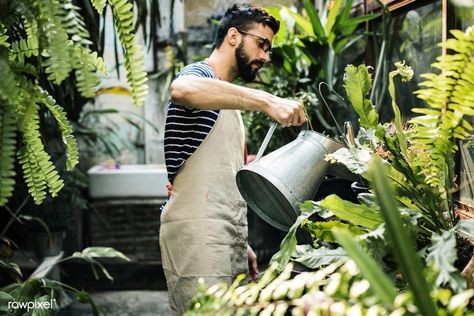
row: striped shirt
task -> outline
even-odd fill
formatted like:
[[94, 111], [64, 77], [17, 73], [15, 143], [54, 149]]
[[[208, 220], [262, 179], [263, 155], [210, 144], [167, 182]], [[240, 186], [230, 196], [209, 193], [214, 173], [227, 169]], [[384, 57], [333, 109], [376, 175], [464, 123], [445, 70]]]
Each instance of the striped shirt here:
[[[209, 133], [217, 119], [220, 110], [203, 110], [190, 107], [169, 102], [164, 135], [164, 152], [169, 181], [172, 183], [177, 172], [184, 163], [198, 147]], [[187, 66], [176, 76], [193, 75], [208, 78], [216, 78], [212, 69], [206, 61], [200, 61]]]

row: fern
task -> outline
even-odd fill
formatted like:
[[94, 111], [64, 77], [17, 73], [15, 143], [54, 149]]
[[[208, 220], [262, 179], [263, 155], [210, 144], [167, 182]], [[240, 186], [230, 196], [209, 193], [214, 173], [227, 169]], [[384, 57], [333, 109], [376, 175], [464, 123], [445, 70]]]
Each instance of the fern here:
[[414, 118], [411, 122], [415, 125], [413, 143], [421, 154], [416, 156], [414, 161], [421, 169], [421, 173], [426, 174], [426, 182], [433, 187], [438, 187], [442, 192], [445, 186], [450, 186], [450, 181], [454, 164], [453, 154], [459, 149], [454, 141], [458, 139], [462, 140], [469, 135], [469, 131], [472, 131], [472, 126], [464, 119], [464, 115], [474, 115], [474, 32], [466, 33], [453, 29], [452, 33], [454, 38], [448, 39], [443, 46], [454, 51], [453, 55], [440, 56], [432, 66], [440, 70], [441, 74], [425, 74], [421, 76], [427, 80], [420, 83], [421, 89], [415, 92], [420, 99], [425, 100], [429, 108], [418, 108], [413, 111], [424, 115]]
[[120, 41], [124, 47], [125, 67], [127, 71], [127, 80], [131, 88], [134, 105], [142, 105], [145, 100], [147, 92], [147, 85], [145, 84], [147, 80], [147, 74], [143, 62], [143, 52], [140, 46], [136, 42], [133, 32], [133, 5], [126, 0], [109, 0], [113, 13], [116, 27]]
[[72, 170], [79, 162], [79, 155], [77, 142], [73, 135], [72, 127], [67, 118], [65, 111], [56, 102], [46, 91], [42, 91], [41, 101], [48, 109], [53, 115], [57, 122], [62, 135], [62, 139], [66, 147], [66, 165], [68, 171]]
[[10, 47], [10, 44], [8, 42], [8, 38], [9, 38], [7, 34], [6, 33], [6, 29], [4, 25], [0, 22], [0, 47]]
[[62, 24], [70, 38], [73, 42], [78, 43], [85, 47], [86, 46], [92, 44], [89, 33], [86, 28], [86, 26], [82, 16], [80, 14], [80, 8], [73, 4], [72, 0], [64, 0], [59, 9], [58, 14], [61, 20]]
[[108, 1], [104, 0], [91, 0], [92, 4], [96, 10], [97, 10], [99, 14], [102, 14], [104, 7], [105, 9], [106, 3]]
[[[47, 136], [40, 129], [39, 107], [43, 105], [56, 120], [66, 149], [66, 169], [71, 170], [78, 162], [78, 147], [73, 135], [73, 129], [66, 116], [66, 112], [46, 91], [59, 91], [55, 86], [74, 76], [76, 80], [72, 81], [81, 95], [87, 98], [95, 97], [98, 81], [98, 72], [107, 75], [107, 68], [102, 58], [90, 49], [91, 38], [79, 7], [74, 4], [75, 0], [29, 0], [27, 1], [16, 1], [7, 7], [7, 13], [0, 23], [0, 91], [0, 155], [3, 159], [0, 163], [0, 205], [4, 205], [11, 195], [10, 171], [12, 163], [11, 140], [16, 133], [19, 138], [17, 157], [30, 193], [38, 204], [42, 202], [47, 194], [56, 196], [63, 185], [50, 156], [45, 150], [41, 139]], [[135, 104], [143, 104], [146, 93], [146, 75], [142, 60], [143, 53], [136, 43], [133, 32], [133, 7], [124, 0], [110, 2], [121, 42], [125, 52], [125, 66], [128, 72], [127, 79], [131, 87]], [[101, 14], [107, 3], [107, 0], [91, 0], [95, 9]]]
[[25, 181], [28, 187], [28, 191], [33, 198], [36, 204], [40, 204], [46, 196], [47, 189], [54, 198], [64, 185], [51, 161], [51, 158], [44, 148], [39, 130], [39, 123], [38, 114], [39, 106], [30, 100], [22, 119], [22, 125], [20, 131], [22, 134], [22, 138], [24, 145], [18, 152], [18, 158], [19, 162], [22, 167]]
[[58, 13], [60, 9], [59, 2], [52, 0], [43, 0], [39, 2], [40, 18], [38, 23], [42, 24], [44, 28], [45, 42], [45, 53], [47, 57], [44, 62], [45, 70], [48, 75], [48, 80], [55, 82], [54, 83], [59, 84], [68, 77], [73, 67], [72, 66], [76, 61], [71, 59], [73, 41], [69, 39], [68, 34], [62, 24], [62, 22]]
[[14, 61], [17, 60], [21, 65], [25, 64], [25, 58], [28, 58], [32, 56], [39, 56], [39, 49], [37, 40], [33, 38], [28, 37], [27, 39], [22, 39], [16, 42], [13, 42], [11, 48], [11, 55], [10, 60]]
[[0, 206], [6, 203], [9, 197], [11, 197], [15, 183], [13, 179], [15, 175], [14, 166], [14, 158], [16, 149], [16, 121], [12, 111], [7, 111], [6, 106], [0, 102]]
[[18, 91], [16, 83], [17, 81], [8, 61], [10, 43], [7, 42], [8, 38], [5, 27], [0, 22], [0, 77], [3, 80], [0, 80], [0, 99], [4, 100], [10, 104], [14, 104], [18, 96]]

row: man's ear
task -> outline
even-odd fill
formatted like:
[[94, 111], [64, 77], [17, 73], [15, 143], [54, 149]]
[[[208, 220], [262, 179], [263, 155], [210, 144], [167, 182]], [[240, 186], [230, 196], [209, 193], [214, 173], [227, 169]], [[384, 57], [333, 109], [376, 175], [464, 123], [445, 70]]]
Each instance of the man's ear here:
[[240, 43], [242, 39], [241, 35], [235, 27], [231, 27], [230, 29], [229, 27], [227, 34], [226, 39], [230, 46], [232, 46], [232, 47], [240, 45]]

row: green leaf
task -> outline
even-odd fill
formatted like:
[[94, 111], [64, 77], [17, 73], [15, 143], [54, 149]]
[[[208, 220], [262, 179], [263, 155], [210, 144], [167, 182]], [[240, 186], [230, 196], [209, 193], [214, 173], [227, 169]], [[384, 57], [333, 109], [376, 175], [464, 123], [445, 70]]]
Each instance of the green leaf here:
[[331, 211], [335, 215], [341, 219], [349, 221], [355, 225], [359, 225], [367, 228], [372, 230], [377, 228], [383, 221], [382, 217], [381, 215], [365, 205], [361, 204], [356, 204], [342, 199], [336, 195], [331, 195], [317, 203], [322, 207]]
[[295, 251], [292, 256], [291, 260], [298, 262], [311, 269], [317, 269], [324, 266], [337, 262], [344, 262], [350, 259], [346, 251], [342, 248], [330, 249], [325, 247], [321, 247], [316, 249], [308, 245], [297, 245]]
[[312, 27], [312, 29], [314, 32], [313, 34], [306, 32], [308, 34], [315, 36], [320, 40], [321, 40], [327, 37], [326, 33], [322, 25], [319, 17], [317, 13], [314, 8], [312, 1], [308, 0], [304, 0], [304, 6], [309, 16]]
[[368, 68], [364, 65], [356, 67], [352, 65], [348, 65], [345, 70], [344, 83], [344, 87], [348, 97], [359, 117], [361, 125], [366, 128], [375, 128], [378, 124], [378, 114], [368, 98], [366, 98], [372, 86], [372, 80], [371, 76], [368, 72]]
[[395, 193], [390, 186], [390, 182], [381, 158], [375, 155], [369, 167], [369, 171], [377, 199], [381, 208], [381, 212], [384, 218], [386, 226], [386, 231], [389, 235], [394, 252], [401, 269], [404, 277], [409, 284], [413, 292], [415, 302], [421, 314], [427, 316], [436, 315], [436, 308], [430, 296], [430, 290], [423, 275], [423, 271], [420, 259], [417, 255], [413, 244], [409, 237], [410, 236], [403, 226], [403, 222], [398, 211], [396, 200], [394, 199]]
[[347, 224], [335, 221], [321, 222], [315, 222], [307, 221], [302, 223], [302, 228], [308, 231], [311, 235], [313, 239], [321, 240], [328, 242], [334, 242], [336, 241], [332, 233], [332, 229], [337, 228], [345, 229], [349, 231], [355, 235], [362, 235], [367, 233], [358, 227], [351, 224]]
[[377, 263], [367, 254], [360, 247], [354, 240], [352, 235], [347, 231], [342, 229], [336, 228], [333, 232], [337, 240], [344, 248], [350, 256], [356, 263], [362, 274], [370, 283], [374, 293], [380, 300], [382, 302], [387, 305], [392, 305], [397, 294], [397, 292], [393, 284]]
[[452, 289], [456, 292], [460, 292], [466, 288], [466, 280], [462, 277], [454, 266], [454, 264], [457, 259], [456, 239], [455, 228], [442, 232], [441, 234], [433, 233], [431, 240], [432, 244], [428, 247], [428, 253], [426, 259], [427, 263], [432, 265], [439, 273], [436, 279], [436, 285], [439, 286], [449, 284]]
[[[33, 309], [33, 313], [30, 315], [35, 316], [51, 316], [52, 314], [52, 307], [53, 309], [52, 305], [50, 308], [37, 308]], [[42, 296], [34, 299], [35, 302], [39, 302], [46, 303], [46, 302], [50, 303], [51, 301], [51, 296], [49, 295], [44, 295]]]
[[16, 120], [13, 112], [3, 108], [0, 102], [0, 205], [4, 205], [12, 195], [15, 183], [14, 178], [15, 174], [14, 161], [15, 163], [16, 140]]
[[337, 0], [332, 3], [332, 4], [325, 27], [326, 34], [330, 34], [331, 33], [335, 22], [339, 12], [339, 10], [342, 4], [342, 0]]
[[127, 81], [131, 88], [134, 105], [141, 106], [145, 101], [148, 89], [146, 83], [147, 79], [144, 65], [143, 52], [141, 46], [137, 44], [133, 31], [134, 31], [133, 20], [133, 6], [132, 4], [122, 0], [108, 0], [113, 12], [115, 25], [120, 41], [124, 48], [125, 67], [127, 71]]
[[106, 5], [107, 0], [91, 0], [92, 4], [99, 14], [102, 14], [102, 12]]
[[297, 13], [296, 13], [285, 7], [283, 7], [283, 9], [295, 22], [299, 29], [300, 28], [303, 33], [303, 34], [307, 34], [314, 37], [315, 36], [311, 22], [303, 16]]
[[291, 227], [281, 243], [278, 252], [273, 255], [270, 261], [271, 266], [273, 264], [278, 272], [281, 272], [287, 265], [290, 259], [296, 248], [297, 243], [296, 232], [300, 226], [303, 221], [308, 219], [311, 215], [319, 211], [320, 207], [314, 204], [312, 208], [300, 208], [301, 214], [297, 218], [295, 222]]

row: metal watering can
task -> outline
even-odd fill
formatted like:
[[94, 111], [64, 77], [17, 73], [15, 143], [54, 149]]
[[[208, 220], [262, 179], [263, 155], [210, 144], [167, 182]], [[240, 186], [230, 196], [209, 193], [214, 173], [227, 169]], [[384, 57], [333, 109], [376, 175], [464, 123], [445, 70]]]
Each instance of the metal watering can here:
[[236, 176], [237, 187], [251, 209], [264, 220], [273, 226], [286, 232], [294, 223], [299, 213], [298, 204], [306, 200], [311, 200], [315, 196], [322, 181], [330, 167], [330, 163], [325, 160], [325, 156], [345, 146], [345, 144], [334, 140], [317, 132], [308, 130], [307, 125], [302, 130], [294, 141], [282, 147], [263, 157], [264, 152], [278, 124], [273, 122], [254, 161], [240, 169]]

